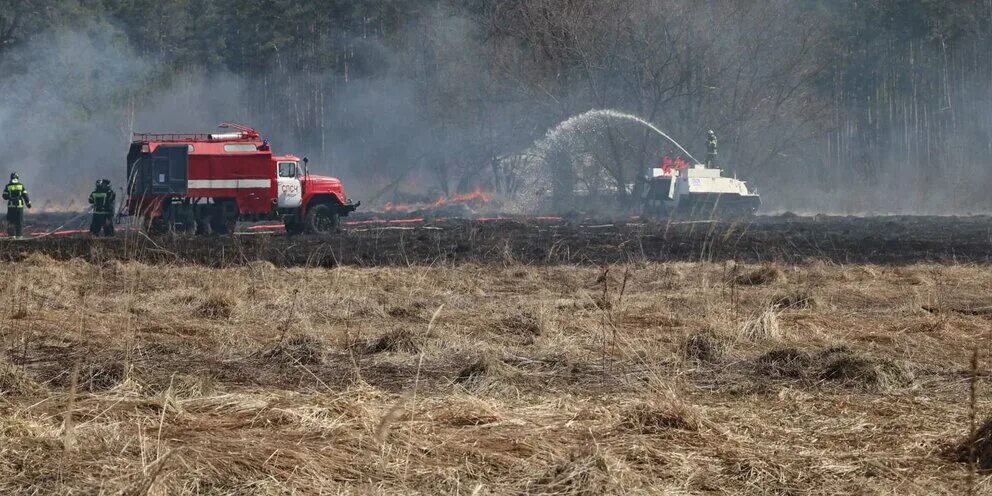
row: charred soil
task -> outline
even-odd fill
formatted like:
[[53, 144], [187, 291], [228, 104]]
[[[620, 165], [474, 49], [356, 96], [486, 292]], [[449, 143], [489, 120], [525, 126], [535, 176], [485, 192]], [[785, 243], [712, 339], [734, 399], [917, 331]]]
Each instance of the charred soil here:
[[110, 259], [163, 263], [191, 263], [222, 267], [262, 260], [281, 266], [338, 266], [427, 265], [446, 263], [600, 264], [639, 261], [725, 261], [795, 263], [814, 261], [852, 263], [905, 264], [922, 262], [959, 263], [986, 263], [992, 260], [992, 217], [800, 217], [757, 217], [746, 221], [633, 223], [587, 221], [579, 223], [520, 219], [487, 221], [445, 219], [410, 225], [357, 225], [330, 236], [290, 236], [280, 233], [255, 233], [226, 237], [161, 236], [151, 238], [132, 232], [114, 239], [91, 239], [84, 237], [47, 237], [22, 241], [8, 241], [0, 245], [0, 259], [19, 260], [32, 253], [42, 253], [57, 259], [83, 258], [98, 262]]

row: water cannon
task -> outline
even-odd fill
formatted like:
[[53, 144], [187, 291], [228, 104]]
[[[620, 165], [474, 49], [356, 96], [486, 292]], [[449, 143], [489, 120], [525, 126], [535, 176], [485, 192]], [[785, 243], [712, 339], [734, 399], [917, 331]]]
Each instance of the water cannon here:
[[232, 140], [241, 139], [245, 137], [244, 133], [238, 132], [236, 133], [225, 133], [209, 134], [208, 139], [213, 141]]
[[218, 127], [222, 129], [231, 129], [237, 132], [208, 134], [208, 139], [213, 141], [228, 140], [238, 140], [243, 139], [248, 140], [261, 138], [260, 137], [259, 133], [253, 128], [240, 124], [228, 122], [223, 122]]

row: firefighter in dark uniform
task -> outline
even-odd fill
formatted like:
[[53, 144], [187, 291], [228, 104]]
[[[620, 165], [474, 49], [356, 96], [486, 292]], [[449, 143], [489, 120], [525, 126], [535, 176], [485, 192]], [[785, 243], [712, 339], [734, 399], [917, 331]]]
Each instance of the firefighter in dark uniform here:
[[96, 187], [89, 197], [89, 202], [93, 207], [92, 221], [90, 228], [91, 235], [95, 236], [99, 236], [102, 230], [104, 236], [114, 236], [114, 230], [113, 219], [115, 203], [115, 194], [108, 179], [103, 179], [96, 182]]
[[717, 162], [718, 150], [718, 140], [713, 130], [709, 130], [707, 134], [706, 159], [706, 165], [709, 167], [715, 167]]
[[6, 186], [2, 194], [2, 198], [7, 201], [7, 231], [8, 235], [18, 238], [23, 235], [24, 207], [31, 208], [31, 203], [26, 188], [19, 180], [18, 173], [14, 172], [10, 174], [10, 181]]

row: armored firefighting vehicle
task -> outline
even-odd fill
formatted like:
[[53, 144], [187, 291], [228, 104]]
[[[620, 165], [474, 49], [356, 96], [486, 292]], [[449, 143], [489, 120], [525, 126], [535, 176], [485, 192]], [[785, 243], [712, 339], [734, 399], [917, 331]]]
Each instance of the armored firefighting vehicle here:
[[360, 203], [348, 199], [339, 179], [309, 174], [309, 160], [291, 155], [276, 155], [255, 129], [237, 124], [223, 123], [219, 127], [230, 132], [210, 134], [163, 134], [135, 133], [127, 157], [127, 198], [122, 213], [142, 218], [146, 229], [153, 233], [176, 232], [202, 234], [225, 234], [233, 232], [238, 221], [282, 220], [288, 233], [326, 233], [338, 230], [340, 218], [357, 209]]
[[719, 218], [748, 216], [754, 214], [760, 205], [760, 196], [748, 188], [746, 183], [734, 177], [724, 177], [721, 169], [698, 163], [690, 166], [686, 163], [682, 166], [652, 168], [646, 180], [643, 196], [643, 216], [654, 219], [674, 217], [707, 218]]

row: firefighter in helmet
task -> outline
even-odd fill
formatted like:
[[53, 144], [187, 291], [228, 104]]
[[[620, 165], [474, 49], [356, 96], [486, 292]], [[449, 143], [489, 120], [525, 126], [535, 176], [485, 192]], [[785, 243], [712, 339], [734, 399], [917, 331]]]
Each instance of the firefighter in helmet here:
[[106, 179], [97, 180], [95, 190], [89, 195], [89, 202], [92, 206], [93, 210], [90, 231], [91, 235], [95, 236], [99, 236], [101, 232], [106, 236], [114, 236], [114, 231], [113, 218], [115, 207], [115, 194], [111, 187], [110, 180]]
[[716, 134], [713, 130], [709, 130], [707, 134], [706, 157], [706, 165], [709, 167], [715, 167], [717, 162], [718, 150], [718, 142]]
[[10, 173], [10, 182], [6, 185], [2, 194], [2, 198], [7, 201], [7, 231], [8, 235], [18, 238], [23, 235], [24, 207], [31, 208], [31, 203], [26, 188], [20, 181], [16, 172]]

